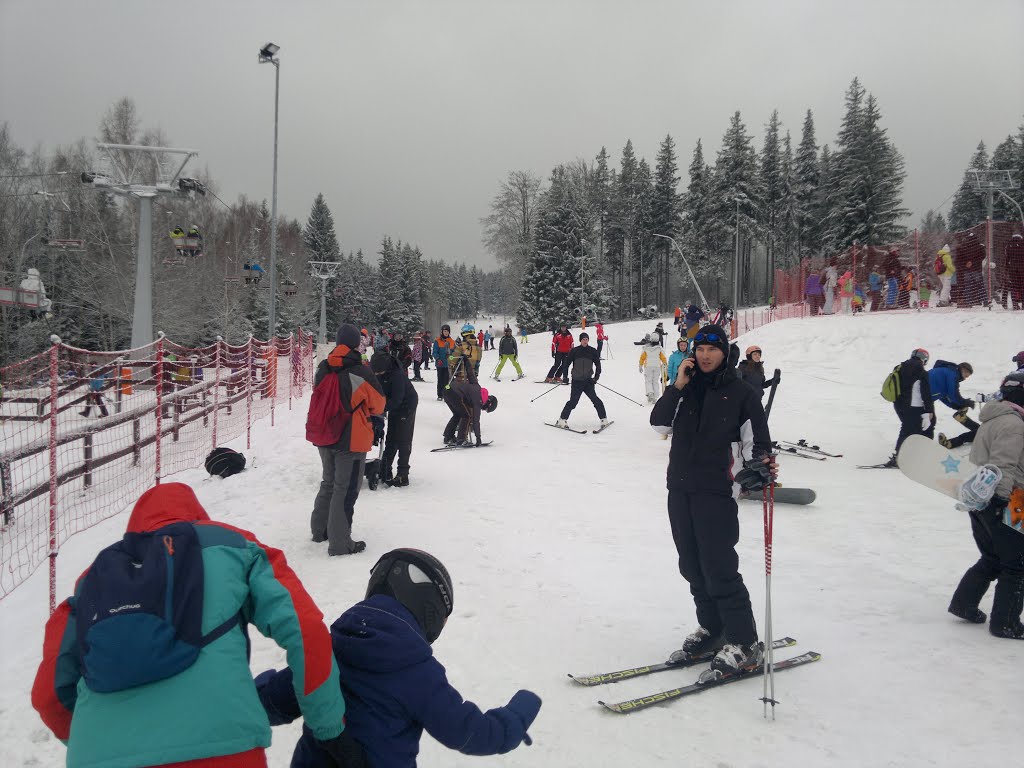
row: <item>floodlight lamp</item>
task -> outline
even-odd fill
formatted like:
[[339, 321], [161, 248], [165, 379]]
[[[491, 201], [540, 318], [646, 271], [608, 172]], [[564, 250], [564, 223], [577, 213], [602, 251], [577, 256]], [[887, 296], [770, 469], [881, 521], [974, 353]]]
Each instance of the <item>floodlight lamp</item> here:
[[272, 61], [277, 52], [280, 50], [281, 47], [269, 41], [264, 47], [260, 49], [259, 56], [261, 62], [268, 61]]

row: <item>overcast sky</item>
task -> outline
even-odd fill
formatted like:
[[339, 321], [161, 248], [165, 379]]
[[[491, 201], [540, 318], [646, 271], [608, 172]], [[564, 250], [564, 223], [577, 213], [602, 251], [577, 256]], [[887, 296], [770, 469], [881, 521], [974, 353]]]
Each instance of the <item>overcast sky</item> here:
[[618, 0], [555, 0], [305, 1], [0, 0], [0, 121], [7, 121], [19, 145], [51, 147], [96, 134], [101, 114], [121, 96], [134, 98], [144, 127], [161, 127], [176, 146], [196, 149], [228, 201], [241, 192], [258, 199], [272, 195], [273, 67], [257, 65], [257, 51], [267, 40], [281, 45], [279, 212], [304, 222], [315, 194], [325, 193], [343, 249], [375, 252], [382, 234], [419, 244], [427, 257], [492, 266], [480, 243], [480, 225], [500, 181], [510, 169], [529, 169], [546, 178], [553, 165], [608, 149], [616, 166], [627, 137], [653, 167], [658, 145], [667, 133], [676, 139], [684, 190], [693, 146], [702, 137], [707, 161], [712, 162], [732, 112], [738, 109], [760, 148], [764, 125], [775, 107], [797, 144], [805, 109], [814, 110], [819, 143], [835, 141], [846, 87], [855, 75], [879, 101], [886, 129], [907, 160], [906, 202], [916, 223], [925, 210], [947, 204], [979, 139], [994, 147], [1024, 121], [1024, 0], [837, 0]]

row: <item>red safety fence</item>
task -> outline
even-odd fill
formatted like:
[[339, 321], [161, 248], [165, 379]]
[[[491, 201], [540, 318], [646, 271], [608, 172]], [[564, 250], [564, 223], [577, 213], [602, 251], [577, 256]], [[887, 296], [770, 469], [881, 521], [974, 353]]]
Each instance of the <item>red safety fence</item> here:
[[134, 350], [96, 352], [68, 346], [55, 337], [49, 351], [0, 369], [0, 599], [7, 596], [49, 557], [50, 563], [50, 605], [54, 610], [56, 561], [61, 542], [124, 509], [163, 477], [202, 465], [210, 450], [244, 434], [249, 446], [252, 422], [269, 415], [273, 426], [275, 409], [301, 397], [313, 374], [313, 337], [300, 329], [296, 335], [232, 346], [220, 340], [208, 347], [188, 348], [164, 339]]
[[808, 315], [948, 306], [1002, 306], [1008, 309], [1021, 309], [1024, 304], [1024, 230], [1020, 222], [983, 222], [965, 231], [946, 233], [922, 233], [915, 230], [899, 241], [880, 246], [854, 245], [830, 257], [804, 259], [800, 265], [775, 272], [774, 297], [778, 306], [805, 302]]

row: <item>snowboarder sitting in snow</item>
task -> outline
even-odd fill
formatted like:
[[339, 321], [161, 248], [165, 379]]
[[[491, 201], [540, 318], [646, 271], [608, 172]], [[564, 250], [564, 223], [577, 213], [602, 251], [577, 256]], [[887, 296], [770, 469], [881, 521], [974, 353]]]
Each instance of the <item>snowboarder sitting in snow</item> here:
[[[347, 703], [345, 731], [364, 747], [369, 765], [379, 768], [414, 768], [424, 728], [443, 745], [467, 755], [503, 754], [531, 741], [527, 732], [542, 707], [540, 697], [527, 690], [519, 690], [506, 705], [483, 712], [473, 703], [465, 700], [447, 679], [445, 669], [433, 654], [431, 644], [438, 638], [453, 610], [453, 585], [447, 570], [434, 556], [419, 550], [402, 548], [383, 555], [372, 570], [364, 599], [343, 613], [331, 626], [332, 645]], [[269, 670], [256, 677], [257, 690], [272, 725], [291, 723], [298, 716], [291, 667], [281, 671]], [[291, 768], [333, 768], [335, 764], [305, 727], [291, 760]]]
[[[737, 371], [739, 378], [753, 387], [762, 400], [764, 396], [764, 390], [771, 388], [775, 383], [775, 378], [765, 381], [765, 376], [761, 348], [757, 346], [749, 346], [745, 352], [745, 359], [738, 364]], [[670, 373], [670, 381], [673, 379]]]
[[586, 394], [594, 406], [601, 421], [602, 428], [608, 425], [606, 409], [603, 403], [596, 393], [595, 387], [601, 375], [601, 361], [596, 349], [589, 346], [589, 334], [582, 332], [579, 336], [580, 346], [574, 348], [567, 356], [567, 366], [571, 373], [571, 387], [570, 398], [565, 404], [555, 425], [562, 428], [567, 427], [567, 419], [578, 403], [582, 394]]
[[941, 402], [956, 412], [953, 417], [970, 430], [949, 440], [943, 432], [938, 435], [938, 440], [945, 448], [955, 448], [972, 441], [980, 425], [967, 416], [967, 410], [975, 407], [976, 403], [973, 399], [963, 397], [960, 392], [960, 383], [973, 375], [973, 367], [969, 362], [963, 362], [958, 365], [939, 359], [928, 373], [929, 384], [933, 400]]
[[972, 532], [981, 557], [962, 577], [949, 606], [949, 612], [972, 623], [984, 623], [987, 617], [978, 606], [993, 579], [996, 585], [989, 624], [990, 633], [997, 637], [1024, 640], [1024, 625], [1020, 620], [1024, 607], [1024, 471], [1024, 373], [1012, 373], [1005, 377], [1000, 387], [1001, 401], [988, 402], [980, 412], [981, 424], [971, 450], [970, 461], [978, 466], [993, 464], [1001, 470], [1002, 477], [989, 504], [984, 509], [970, 511]]
[[[672, 436], [667, 479], [670, 524], [679, 559], [679, 571], [690, 585], [700, 627], [683, 641], [682, 649], [671, 654], [678, 661], [693, 655], [717, 651], [711, 667], [725, 674], [748, 671], [761, 665], [762, 654], [749, 596], [738, 569], [738, 557], [735, 549], [739, 536], [738, 506], [735, 498], [741, 488], [752, 492], [770, 482], [777, 471], [771, 452], [772, 443], [764, 411], [752, 388], [738, 379], [735, 369], [729, 365], [730, 344], [723, 328], [710, 323], [694, 337], [694, 356], [682, 361], [675, 379], [651, 411], [650, 422], [655, 431]], [[743, 466], [734, 478], [732, 469]]]
[[661, 347], [660, 339], [654, 332], [646, 335], [639, 361], [638, 370], [645, 376], [646, 394], [649, 403], [654, 404], [660, 395], [660, 387], [667, 362]]

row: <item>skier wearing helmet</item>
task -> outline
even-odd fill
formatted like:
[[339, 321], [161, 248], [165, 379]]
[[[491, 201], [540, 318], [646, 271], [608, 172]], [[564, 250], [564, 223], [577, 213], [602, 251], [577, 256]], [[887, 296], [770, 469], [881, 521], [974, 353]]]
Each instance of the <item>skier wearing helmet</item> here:
[[760, 347], [755, 345], [747, 348], [745, 352], [745, 359], [738, 364], [737, 371], [739, 378], [754, 388], [763, 400], [765, 390], [771, 388], [775, 383], [775, 379], [765, 380], [764, 366], [762, 360], [762, 351]]
[[[1020, 620], [1024, 607], [1024, 528], [1024, 373], [1011, 373], [1003, 379], [1000, 389], [1001, 400], [986, 403], [979, 416], [981, 423], [972, 447], [969, 460], [977, 466], [992, 464], [1001, 471], [1002, 476], [989, 503], [983, 509], [970, 511], [972, 533], [981, 557], [962, 577], [949, 606], [949, 612], [972, 623], [983, 623], [989, 618], [989, 630], [995, 637], [1024, 640], [1024, 625]], [[978, 607], [992, 580], [996, 583], [990, 618]]]
[[[503, 754], [531, 741], [527, 732], [543, 704], [535, 693], [520, 689], [505, 706], [484, 711], [464, 698], [447, 680], [445, 668], [435, 657], [431, 645], [439, 637], [454, 609], [453, 582], [442, 562], [422, 550], [400, 548], [383, 555], [371, 571], [365, 599], [344, 612], [331, 626], [332, 647], [341, 675], [341, 687], [346, 696], [346, 730], [365, 751], [364, 763], [355, 754], [350, 765], [371, 765], [375, 768], [414, 768], [424, 729], [443, 745], [467, 755]], [[288, 724], [299, 716], [290, 667], [281, 671], [269, 670], [256, 677], [257, 690], [272, 725]], [[328, 768], [336, 765], [306, 728], [296, 746], [290, 763], [293, 768]]]
[[889, 468], [897, 467], [896, 459], [903, 441], [912, 434], [920, 434], [932, 440], [935, 422], [934, 405], [926, 366], [929, 359], [929, 352], [921, 347], [911, 353], [910, 357], [898, 366], [900, 392], [893, 404], [895, 412], [900, 420], [901, 426], [894, 452], [885, 466]]
[[658, 399], [661, 394], [663, 381], [667, 365], [667, 361], [662, 348], [660, 338], [657, 333], [652, 332], [645, 336], [638, 365], [639, 372], [644, 375], [647, 399], [652, 406]]
[[455, 341], [451, 335], [451, 328], [447, 323], [441, 326], [440, 335], [434, 339], [432, 346], [432, 355], [435, 361], [435, 367], [437, 375], [437, 401], [443, 400], [444, 392], [449, 380], [448, 356], [454, 351]]

